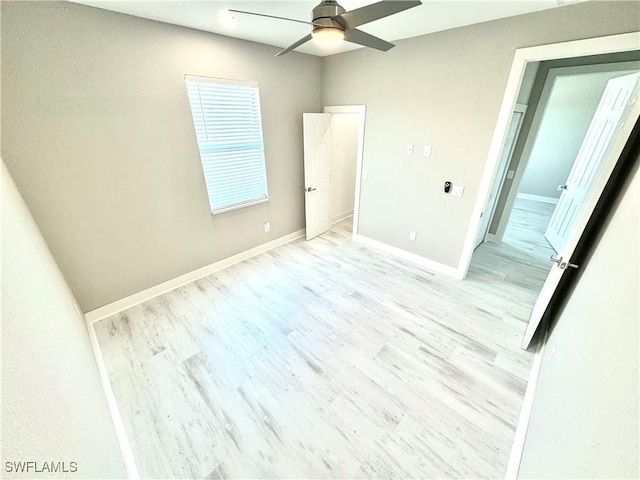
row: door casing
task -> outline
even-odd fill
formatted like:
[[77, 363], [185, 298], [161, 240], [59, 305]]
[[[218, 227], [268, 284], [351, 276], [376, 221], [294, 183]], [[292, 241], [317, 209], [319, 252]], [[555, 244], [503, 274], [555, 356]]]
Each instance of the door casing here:
[[333, 114], [348, 113], [358, 114], [359, 118], [358, 140], [355, 185], [355, 192], [353, 214], [353, 221], [352, 236], [357, 235], [358, 229], [359, 210], [361, 189], [364, 146], [366, 105], [344, 105], [342, 106], [324, 106], [324, 112]]

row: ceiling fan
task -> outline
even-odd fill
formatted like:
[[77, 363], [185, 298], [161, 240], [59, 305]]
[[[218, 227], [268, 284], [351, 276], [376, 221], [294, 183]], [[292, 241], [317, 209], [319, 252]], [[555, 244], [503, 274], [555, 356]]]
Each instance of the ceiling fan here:
[[312, 21], [308, 22], [300, 20], [258, 13], [231, 9], [227, 10], [231, 12], [259, 16], [308, 24], [313, 26], [312, 32], [276, 54], [276, 57], [287, 53], [312, 39], [316, 39], [322, 42], [338, 42], [344, 40], [349, 42], [383, 51], [387, 51], [395, 45], [355, 28], [368, 23], [397, 13], [422, 4], [420, 0], [384, 0], [348, 12], [334, 0], [322, 0], [312, 11]]

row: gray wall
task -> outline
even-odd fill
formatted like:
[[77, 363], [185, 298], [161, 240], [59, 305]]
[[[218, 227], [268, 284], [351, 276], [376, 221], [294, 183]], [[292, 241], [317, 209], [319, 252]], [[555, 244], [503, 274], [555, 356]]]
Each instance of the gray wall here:
[[588, 263], [548, 339], [537, 388], [520, 470], [519, 478], [638, 478], [639, 426], [639, 354], [640, 348], [639, 269], [640, 175], [637, 170], [640, 159], [636, 163], [635, 174]]
[[[367, 104], [367, 116], [363, 165], [368, 174], [361, 191], [360, 233], [377, 240], [450, 266], [457, 266], [461, 255], [514, 52], [518, 48], [633, 31], [639, 28], [640, 4], [636, 2], [587, 2], [551, 10], [486, 23], [397, 42], [397, 47], [384, 54], [370, 50], [359, 50], [326, 58], [324, 62], [324, 100], [326, 104]], [[463, 199], [443, 194], [444, 181], [466, 187]], [[425, 144], [431, 144], [434, 152], [429, 160], [419, 156]], [[416, 152], [412, 158], [404, 154], [405, 144], [416, 144]], [[409, 231], [417, 231], [417, 242], [409, 242]]]
[[5, 478], [34, 478], [44, 474], [7, 473], [5, 462], [37, 461], [42, 469], [42, 462], [64, 462], [69, 470], [71, 461], [77, 462], [77, 472], [55, 477], [88, 478], [124, 478], [126, 473], [105, 399], [84, 320], [74, 307], [75, 300], [3, 163], [0, 174], [2, 215], [1, 235], [2, 251], [1, 260], [2, 268], [1, 307], [2, 328], [1, 371], [2, 387], [1, 428], [1, 475]]
[[[64, 2], [2, 2], [2, 155], [53, 254], [83, 310], [88, 311], [226, 257], [303, 228], [302, 113], [321, 111], [321, 59], [296, 53], [275, 59], [276, 48]], [[260, 84], [270, 202], [217, 216], [210, 215], [183, 77], [185, 73], [256, 81]], [[262, 231], [265, 220], [272, 222], [270, 234]]]

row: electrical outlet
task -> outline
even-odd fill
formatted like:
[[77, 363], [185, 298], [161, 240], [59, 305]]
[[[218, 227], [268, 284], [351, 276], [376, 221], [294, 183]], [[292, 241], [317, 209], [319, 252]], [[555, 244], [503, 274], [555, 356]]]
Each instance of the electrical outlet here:
[[268, 221], [267, 220], [264, 224], [264, 230], [265, 232], [269, 232], [270, 230], [270, 222]]
[[432, 149], [431, 145], [426, 145], [424, 146], [423, 155], [425, 157], [430, 157], [431, 155]]
[[414, 145], [412, 144], [408, 144], [406, 147], [406, 154], [409, 155], [413, 155], [414, 147]]
[[417, 233], [415, 232], [410, 232], [409, 235], [409, 240], [412, 241], [416, 241], [417, 235]]

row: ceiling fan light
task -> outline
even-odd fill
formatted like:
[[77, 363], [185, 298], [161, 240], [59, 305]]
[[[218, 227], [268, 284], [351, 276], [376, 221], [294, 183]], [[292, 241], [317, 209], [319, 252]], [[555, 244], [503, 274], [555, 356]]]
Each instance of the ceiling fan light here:
[[344, 40], [345, 35], [344, 31], [338, 28], [332, 27], [321, 27], [315, 29], [312, 33], [313, 39], [321, 43], [326, 44], [338, 44]]

